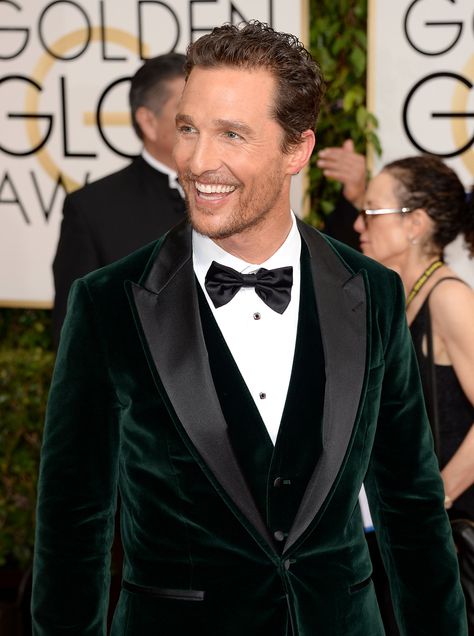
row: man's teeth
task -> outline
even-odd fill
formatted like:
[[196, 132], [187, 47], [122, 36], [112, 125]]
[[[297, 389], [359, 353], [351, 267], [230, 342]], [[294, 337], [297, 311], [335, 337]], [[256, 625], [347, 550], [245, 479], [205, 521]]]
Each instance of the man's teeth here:
[[199, 192], [207, 194], [217, 193], [221, 194], [222, 193], [229, 193], [235, 190], [236, 186], [232, 185], [212, 184], [203, 184], [196, 182], [195, 185], [196, 188]]

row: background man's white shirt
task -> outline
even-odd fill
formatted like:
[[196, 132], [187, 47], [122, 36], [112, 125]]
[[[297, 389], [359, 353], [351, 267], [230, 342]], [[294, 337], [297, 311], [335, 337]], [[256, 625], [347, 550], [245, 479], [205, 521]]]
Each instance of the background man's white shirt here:
[[184, 200], [184, 192], [181, 186], [178, 181], [178, 177], [177, 172], [169, 167], [165, 164], [158, 160], [154, 157], [145, 149], [143, 149], [141, 154], [143, 159], [151, 166], [160, 172], [168, 175], [169, 183], [169, 187], [177, 190]]

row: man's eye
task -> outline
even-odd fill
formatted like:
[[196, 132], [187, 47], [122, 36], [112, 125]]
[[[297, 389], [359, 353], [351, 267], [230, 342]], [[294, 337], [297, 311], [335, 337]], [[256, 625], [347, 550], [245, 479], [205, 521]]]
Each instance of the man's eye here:
[[225, 134], [226, 137], [230, 139], [239, 139], [241, 138], [240, 135], [233, 131], [227, 131]]
[[178, 126], [178, 132], [184, 134], [190, 134], [194, 132], [195, 132], [195, 130], [192, 126], [186, 125], [180, 125], [182, 126]]

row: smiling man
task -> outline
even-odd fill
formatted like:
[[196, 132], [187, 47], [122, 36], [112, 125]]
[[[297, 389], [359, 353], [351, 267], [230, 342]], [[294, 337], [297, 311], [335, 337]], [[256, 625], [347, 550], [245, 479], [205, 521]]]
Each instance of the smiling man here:
[[186, 86], [178, 110], [175, 161], [186, 196], [189, 219], [150, 246], [75, 283], [64, 329], [49, 401], [40, 476], [33, 601], [34, 635], [104, 635], [115, 500], [120, 491], [124, 554], [123, 587], [111, 630], [117, 636], [382, 636], [384, 632], [371, 579], [371, 565], [357, 501], [364, 481], [391, 584], [400, 631], [405, 636], [466, 636], [466, 627], [457, 567], [417, 371], [404, 318], [404, 295], [397, 275], [298, 221], [290, 210], [290, 181], [310, 160], [323, 82], [318, 66], [297, 39], [256, 21], [239, 27], [224, 25], [199, 39], [187, 49]]
[[[228, 67], [206, 68], [196, 67], [188, 79], [186, 94], [181, 103], [177, 119], [178, 139], [174, 154], [179, 169], [180, 179], [187, 194], [190, 219], [195, 230], [211, 238], [229, 251], [241, 251], [240, 245], [246, 245], [251, 253], [241, 255], [252, 261], [254, 257], [264, 260], [273, 254], [284, 241], [292, 225], [288, 202], [291, 175], [299, 171], [307, 162], [314, 146], [314, 132], [310, 129], [303, 132], [297, 144], [287, 152], [283, 152], [284, 131], [272, 113], [277, 88], [275, 77], [265, 68], [244, 69]], [[265, 244], [253, 245], [258, 235], [266, 235]]]

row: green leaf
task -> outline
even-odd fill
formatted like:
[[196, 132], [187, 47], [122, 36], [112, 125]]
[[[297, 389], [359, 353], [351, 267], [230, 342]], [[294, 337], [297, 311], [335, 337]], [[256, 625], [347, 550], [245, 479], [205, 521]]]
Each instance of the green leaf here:
[[372, 146], [378, 156], [381, 156], [382, 152], [382, 148], [378, 137], [374, 132], [370, 131], [366, 134], [367, 145], [368, 145]]
[[367, 111], [365, 107], [361, 105], [357, 108], [356, 115], [356, 121], [359, 128], [363, 130], [366, 128], [368, 115]]
[[354, 46], [350, 53], [350, 60], [354, 68], [357, 78], [363, 75], [366, 69], [366, 52], [362, 50], [359, 46]]
[[373, 127], [373, 128], [377, 128], [379, 124], [377, 117], [372, 113], [370, 112], [368, 112], [367, 117], [367, 125]]

